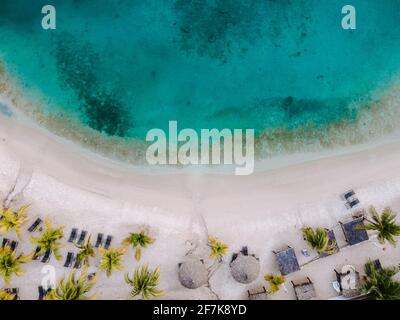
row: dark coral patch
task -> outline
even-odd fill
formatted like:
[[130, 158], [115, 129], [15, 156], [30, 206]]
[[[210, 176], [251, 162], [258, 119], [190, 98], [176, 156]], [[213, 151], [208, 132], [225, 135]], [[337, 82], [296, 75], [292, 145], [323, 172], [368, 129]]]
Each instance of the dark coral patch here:
[[129, 117], [127, 117], [127, 110], [115, 95], [107, 92], [100, 84], [98, 77], [97, 67], [99, 64], [99, 55], [87, 44], [80, 44], [74, 38], [66, 35], [63, 39], [57, 43], [56, 51], [58, 74], [61, 81], [75, 92], [82, 102], [80, 108], [82, 119], [86, 124], [97, 131], [106, 133], [107, 135], [125, 137], [129, 134], [129, 130], [133, 124]]

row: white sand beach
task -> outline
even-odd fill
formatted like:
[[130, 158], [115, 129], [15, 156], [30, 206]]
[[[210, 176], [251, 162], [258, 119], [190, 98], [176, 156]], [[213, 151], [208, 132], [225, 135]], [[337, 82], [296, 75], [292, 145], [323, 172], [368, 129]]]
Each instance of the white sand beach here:
[[[301, 265], [312, 259], [302, 256], [301, 249], [308, 247], [302, 238], [301, 228], [307, 226], [333, 227], [340, 246], [345, 244], [338, 222], [350, 220], [353, 212], [347, 209], [339, 196], [349, 189], [354, 189], [361, 203], [357, 210], [374, 205], [380, 210], [387, 206], [400, 211], [400, 143], [393, 138], [363, 147], [356, 146], [335, 154], [326, 154], [319, 159], [300, 162], [278, 161], [267, 170], [261, 170], [249, 176], [198, 174], [174, 174], [164, 175], [146, 174], [92, 154], [46, 131], [24, 122], [0, 114], [0, 198], [13, 208], [30, 203], [29, 214], [32, 222], [36, 216], [49, 217], [56, 223], [64, 225], [67, 237], [73, 227], [86, 230], [94, 236], [99, 232], [114, 235], [113, 246], [118, 246], [127, 234], [147, 225], [156, 242], [143, 252], [141, 263], [149, 263], [150, 267], [161, 266], [161, 288], [166, 291], [165, 299], [246, 299], [248, 289], [267, 284], [263, 279], [263, 274], [279, 272], [272, 250], [288, 245], [293, 247]], [[371, 233], [370, 240], [355, 246], [346, 246], [337, 254], [304, 265], [301, 270], [286, 277], [286, 289], [269, 298], [274, 299], [295, 299], [290, 280], [300, 281], [310, 276], [315, 286], [318, 299], [328, 299], [338, 296], [331, 285], [335, 278], [334, 268], [340, 270], [343, 265], [352, 264], [360, 271], [368, 258], [380, 260], [385, 267], [400, 262], [400, 251], [388, 245], [380, 246]], [[183, 288], [178, 279], [178, 265], [193, 248], [210, 264], [205, 246], [208, 235], [216, 236], [229, 245], [229, 252], [220, 267], [210, 279], [210, 288], [204, 287], [193, 290]], [[260, 258], [261, 271], [258, 280], [246, 285], [235, 282], [229, 271], [229, 263], [232, 253], [236, 252], [246, 245], [250, 251]], [[101, 276], [94, 290], [98, 299], [128, 299], [129, 287], [124, 283], [123, 274], [139, 264], [133, 258], [133, 252], [129, 251], [125, 257], [125, 270], [114, 274], [109, 278]], [[42, 278], [41, 270], [44, 265], [40, 262], [33, 262], [24, 266], [26, 272], [24, 276], [13, 279], [13, 287], [19, 287], [21, 299], [37, 299], [37, 288]], [[29, 232], [23, 232], [24, 241], [19, 249], [26, 253], [35, 249], [28, 241]], [[58, 278], [69, 270], [62, 267], [64, 260], [57, 262], [53, 257], [49, 264], [56, 266]], [[71, 248], [67, 245], [62, 251], [64, 255]]]

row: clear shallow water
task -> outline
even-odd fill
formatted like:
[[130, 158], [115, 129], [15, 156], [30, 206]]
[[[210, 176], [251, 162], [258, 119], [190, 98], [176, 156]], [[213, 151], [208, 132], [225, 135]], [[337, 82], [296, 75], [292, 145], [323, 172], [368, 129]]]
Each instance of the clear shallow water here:
[[357, 114], [367, 109], [370, 92], [383, 87], [400, 69], [400, 2], [396, 0], [354, 0], [350, 2], [357, 8], [357, 31], [350, 31], [341, 29], [341, 7], [347, 3], [337, 0], [256, 0], [250, 1], [208, 0], [88, 1], [51, 1], [57, 8], [57, 31], [45, 31], [40, 27], [41, 9], [48, 2], [35, 0], [15, 0], [0, 4], [0, 55], [13, 75], [17, 76], [27, 94], [44, 96], [48, 102], [43, 107], [45, 112], [77, 118], [84, 125], [110, 136], [143, 138], [149, 129], [157, 127], [166, 128], [169, 120], [177, 120], [180, 128], [254, 128], [259, 132], [270, 129], [292, 130], [307, 125], [318, 131], [332, 123], [355, 120]]

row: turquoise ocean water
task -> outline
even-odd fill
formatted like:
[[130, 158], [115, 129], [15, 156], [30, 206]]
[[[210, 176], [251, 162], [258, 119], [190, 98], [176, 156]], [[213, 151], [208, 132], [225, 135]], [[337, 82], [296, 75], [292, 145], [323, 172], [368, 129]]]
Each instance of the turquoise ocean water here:
[[[246, 0], [149, 0], [145, 1], [127, 0], [54, 0], [50, 2], [57, 8], [57, 30], [47, 32], [41, 28], [41, 7], [49, 1], [29, 0], [14, 0], [0, 2], [0, 56], [11, 73], [18, 78], [26, 94], [40, 94], [48, 102], [41, 107], [48, 114], [62, 114], [79, 120], [81, 124], [110, 136], [143, 139], [148, 130], [154, 128], [167, 128], [169, 120], [177, 120], [179, 128], [254, 128], [258, 132], [271, 129], [292, 130], [310, 124], [316, 131], [332, 123], [355, 120], [358, 113], [367, 108], [370, 93], [384, 87], [400, 71], [400, 0]], [[341, 8], [349, 2], [357, 8], [357, 30], [343, 30], [341, 26]]]

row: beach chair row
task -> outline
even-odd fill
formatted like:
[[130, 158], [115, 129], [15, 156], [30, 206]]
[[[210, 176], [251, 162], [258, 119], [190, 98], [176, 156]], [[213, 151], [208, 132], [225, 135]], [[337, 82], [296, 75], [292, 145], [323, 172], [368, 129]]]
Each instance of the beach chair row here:
[[[88, 234], [88, 233], [85, 229], [80, 232], [79, 238], [78, 235], [79, 231], [77, 228], [73, 228], [68, 239], [68, 242], [72, 243], [76, 243], [77, 245], [81, 245], [85, 240], [85, 239]], [[95, 248], [99, 248], [101, 246], [105, 248], [105, 249], [109, 249], [110, 246], [114, 236], [108, 235], [106, 238], [104, 242], [104, 235], [103, 233], [98, 233], [97, 238], [95, 244], [94, 243]]]

